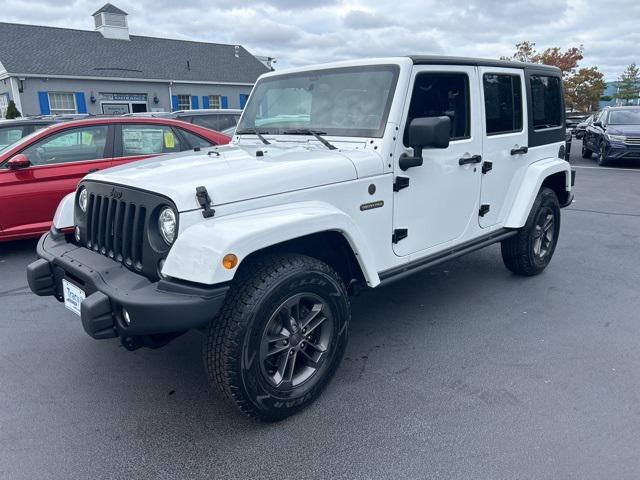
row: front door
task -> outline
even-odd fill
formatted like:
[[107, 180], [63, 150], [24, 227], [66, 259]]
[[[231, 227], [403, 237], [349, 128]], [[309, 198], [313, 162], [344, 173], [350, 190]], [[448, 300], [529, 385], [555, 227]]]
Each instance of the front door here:
[[528, 142], [527, 123], [527, 103], [523, 102], [525, 87], [524, 71], [520, 69], [480, 67], [479, 72], [484, 110], [482, 121], [484, 131], [483, 148], [483, 158], [484, 172], [482, 176], [481, 199], [480, 204], [485, 206], [479, 220], [480, 227], [486, 228], [504, 221], [528, 165]]
[[36, 141], [20, 152], [29, 158], [31, 166], [18, 170], [0, 169], [0, 203], [4, 206], [0, 210], [0, 223], [3, 229], [3, 235], [28, 235], [46, 231], [49, 227], [58, 204], [65, 195], [74, 191], [81, 178], [90, 172], [111, 166], [111, 128], [106, 125], [93, 125], [85, 127], [69, 129], [46, 137]]
[[[405, 107], [404, 122], [400, 127], [401, 136], [398, 140], [395, 155], [395, 175], [408, 178], [409, 186], [397, 192], [394, 197], [394, 229], [407, 229], [408, 236], [392, 245], [396, 255], [403, 256], [422, 251], [426, 254], [437, 251], [448, 243], [462, 236], [478, 214], [478, 201], [480, 194], [480, 164], [473, 157], [482, 153], [481, 133], [472, 119], [480, 113], [480, 99], [476, 68], [472, 66], [421, 66], [414, 69], [410, 88], [411, 96]], [[413, 155], [413, 150], [408, 147], [408, 125], [413, 118], [447, 116], [451, 119], [451, 139], [448, 149], [424, 148], [422, 154], [424, 162], [422, 166], [411, 168], [404, 172], [399, 169], [398, 161], [401, 154]]]

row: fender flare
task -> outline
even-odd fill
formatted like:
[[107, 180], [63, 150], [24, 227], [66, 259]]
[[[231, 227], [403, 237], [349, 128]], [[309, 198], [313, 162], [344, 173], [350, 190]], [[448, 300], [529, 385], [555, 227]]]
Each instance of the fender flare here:
[[[264, 248], [307, 235], [328, 231], [337, 231], [343, 235], [352, 249], [368, 285], [372, 287], [380, 283], [373, 254], [366, 238], [352, 219], [344, 212], [326, 202], [308, 201], [253, 210], [216, 218], [193, 225], [180, 232], [165, 261], [162, 273], [178, 279], [209, 285], [231, 281], [243, 260], [249, 255]], [[222, 258], [231, 252], [239, 258], [238, 266], [231, 270], [225, 269], [222, 265]]]
[[59, 230], [66, 228], [74, 227], [75, 190], [74, 192], [67, 194], [59, 203], [53, 218], [53, 226]]
[[528, 217], [536, 197], [545, 179], [551, 175], [560, 172], [565, 172], [565, 187], [566, 191], [571, 191], [571, 169], [569, 163], [564, 160], [556, 158], [550, 158], [533, 163], [528, 167], [504, 225], [507, 228], [520, 228], [524, 226]]

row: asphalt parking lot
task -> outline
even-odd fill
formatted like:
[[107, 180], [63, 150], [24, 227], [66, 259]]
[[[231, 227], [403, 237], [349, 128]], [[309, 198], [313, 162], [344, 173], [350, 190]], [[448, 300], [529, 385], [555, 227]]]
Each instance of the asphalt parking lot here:
[[71, 478], [292, 478], [577, 479], [637, 479], [640, 465], [640, 165], [601, 169], [592, 161], [579, 159], [580, 142], [574, 140], [572, 161], [578, 168], [575, 204], [563, 211], [561, 237], [552, 264], [542, 275], [527, 279], [514, 276], [503, 267], [497, 245], [354, 299], [350, 344], [343, 364], [327, 390], [311, 408], [286, 421], [268, 426], [243, 418], [205, 383], [199, 333], [189, 333], [162, 349], [127, 352], [115, 341], [94, 341], [84, 334], [78, 318], [52, 299], [33, 296], [26, 285], [25, 266], [35, 257], [33, 240], [0, 245], [0, 479]]

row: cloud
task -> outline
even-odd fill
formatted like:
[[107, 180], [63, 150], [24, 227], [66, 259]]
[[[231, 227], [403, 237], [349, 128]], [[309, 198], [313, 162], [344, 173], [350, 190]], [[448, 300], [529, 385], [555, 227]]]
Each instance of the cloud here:
[[[428, 53], [495, 58], [513, 53], [515, 43], [525, 40], [535, 41], [539, 50], [556, 45], [565, 48], [584, 44], [585, 54], [582, 66], [599, 66], [609, 80], [614, 80], [629, 62], [640, 63], [640, 31], [636, 25], [640, 14], [640, 3], [636, 0], [609, 0], [604, 14], [602, 0], [262, 0], [182, 0], [178, 3], [173, 0], [110, 0], [128, 13], [131, 34], [158, 36], [243, 45], [253, 54], [277, 57], [279, 68], [363, 57]], [[55, 0], [3, 0], [2, 21], [87, 29], [94, 28], [90, 14], [101, 5], [93, 0], [76, 0], [66, 3]]]
[[351, 10], [344, 17], [344, 26], [351, 29], [378, 29], [394, 25], [394, 22], [390, 20], [388, 16], [384, 16], [377, 14], [361, 10]]

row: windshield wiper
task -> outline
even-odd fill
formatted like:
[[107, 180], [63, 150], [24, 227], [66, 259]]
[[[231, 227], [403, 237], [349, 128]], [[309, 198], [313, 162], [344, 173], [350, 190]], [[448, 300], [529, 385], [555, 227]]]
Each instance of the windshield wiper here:
[[323, 135], [327, 133], [315, 130], [302, 128], [292, 129], [282, 131], [283, 134], [304, 135], [313, 135], [316, 139], [330, 150], [335, 150], [337, 148], [320, 135]]
[[[246, 128], [244, 129], [235, 133], [238, 134], [249, 134], [253, 133], [254, 134], [260, 139], [263, 144], [268, 145], [271, 143], [261, 134], [261, 132], [254, 128]], [[266, 133], [268, 132], [263, 132]]]

